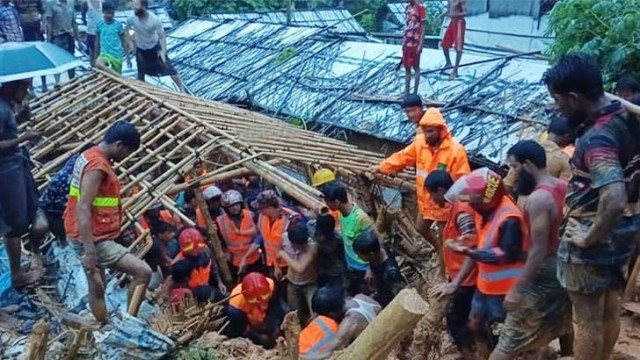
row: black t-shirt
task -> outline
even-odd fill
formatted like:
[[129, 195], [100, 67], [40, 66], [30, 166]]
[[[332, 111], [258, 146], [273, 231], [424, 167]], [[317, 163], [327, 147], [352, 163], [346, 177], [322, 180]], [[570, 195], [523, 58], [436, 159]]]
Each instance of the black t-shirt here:
[[375, 298], [383, 307], [386, 306], [405, 285], [398, 265], [393, 255], [389, 254], [386, 260], [379, 264], [370, 264], [370, 268], [375, 276], [377, 285]]

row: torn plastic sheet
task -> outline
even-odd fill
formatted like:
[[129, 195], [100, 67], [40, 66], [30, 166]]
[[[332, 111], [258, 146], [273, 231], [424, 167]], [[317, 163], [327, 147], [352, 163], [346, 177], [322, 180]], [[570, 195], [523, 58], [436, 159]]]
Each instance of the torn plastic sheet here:
[[168, 337], [150, 329], [146, 323], [124, 312], [111, 316], [109, 325], [98, 331], [94, 331], [93, 334], [97, 348], [100, 353], [97, 358], [104, 360], [138, 359], [145, 360], [159, 359], [165, 356], [175, 347], [175, 343]]
[[[75, 312], [79, 312], [84, 309], [89, 310], [87, 301], [88, 289], [88, 282], [79, 257], [73, 249], [69, 246], [61, 247], [55, 242], [52, 246], [53, 256], [58, 266], [58, 274], [59, 280], [57, 286], [60, 295], [61, 303], [67, 308]], [[107, 284], [105, 289], [107, 308], [109, 315], [118, 312], [127, 312], [128, 301], [127, 300], [127, 288], [120, 288], [117, 284], [117, 278], [107, 275]], [[158, 309], [145, 300], [142, 304], [137, 317], [144, 319], [148, 319]]]
[[[142, 304], [138, 314], [139, 318], [132, 317], [127, 312], [127, 288], [120, 288], [117, 284], [117, 277], [108, 275], [108, 280], [105, 297], [109, 314], [109, 324], [93, 332], [96, 346], [91, 349], [90, 358], [107, 360], [138, 359], [152, 360], [164, 357], [176, 346], [171, 339], [151, 329], [146, 320], [160, 309], [145, 300]], [[45, 262], [49, 263], [57, 277], [57, 287], [60, 303], [72, 313], [87, 313], [88, 307], [87, 299], [88, 291], [87, 280], [79, 257], [69, 246], [61, 247], [55, 241], [44, 255]], [[13, 315], [24, 322], [18, 332], [28, 335], [36, 321], [41, 318], [45, 318], [49, 324], [51, 336], [60, 332], [59, 319], [52, 318], [48, 312], [32, 303], [29, 296], [24, 293], [19, 293], [12, 289], [8, 259], [4, 245], [0, 244], [0, 307], [18, 304], [19, 310]], [[29, 336], [22, 336], [8, 342], [3, 339], [4, 347], [0, 353], [0, 359], [9, 358], [17, 358], [28, 349]]]

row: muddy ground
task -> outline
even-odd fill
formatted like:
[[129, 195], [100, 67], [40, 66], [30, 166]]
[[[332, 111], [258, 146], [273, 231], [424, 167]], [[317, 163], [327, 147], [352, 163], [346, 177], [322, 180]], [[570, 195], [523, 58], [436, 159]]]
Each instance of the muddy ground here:
[[[238, 359], [263, 360], [289, 360], [288, 356], [284, 355], [286, 346], [282, 345], [277, 349], [267, 351], [260, 347], [255, 345], [244, 339], [225, 340], [215, 333], [210, 333], [195, 342], [200, 346], [212, 349], [220, 359], [226, 359], [233, 360]], [[626, 313], [621, 319], [622, 328], [618, 342], [611, 360], [640, 360], [640, 316], [632, 316]], [[459, 355], [446, 334], [441, 332], [439, 343], [433, 344], [426, 359], [421, 356], [416, 356], [410, 351], [403, 351], [397, 350], [391, 353], [388, 360], [453, 360], [460, 359]], [[526, 359], [554, 360], [561, 358], [558, 354], [559, 345], [554, 341], [544, 353], [534, 356], [522, 357]], [[423, 345], [409, 342], [402, 344], [399, 348], [411, 349], [420, 352]], [[429, 332], [434, 329], [424, 329]]]

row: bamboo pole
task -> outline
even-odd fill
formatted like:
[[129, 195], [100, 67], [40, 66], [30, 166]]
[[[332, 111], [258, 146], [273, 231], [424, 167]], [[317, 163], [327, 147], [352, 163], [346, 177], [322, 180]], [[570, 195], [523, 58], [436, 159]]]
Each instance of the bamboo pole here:
[[44, 319], [40, 319], [34, 326], [30, 339], [30, 343], [29, 360], [44, 360], [45, 358], [48, 341], [49, 326]]
[[398, 294], [366, 328], [346, 350], [338, 356], [338, 360], [384, 360], [395, 347], [401, 341], [412, 332], [418, 321], [427, 313], [428, 305], [417, 292], [415, 289], [403, 289]]
[[223, 252], [221, 240], [218, 236], [217, 230], [211, 217], [203, 193], [197, 186], [194, 190], [195, 197], [199, 208], [204, 218], [211, 241], [210, 244], [222, 273], [225, 284], [231, 284], [232, 280], [231, 273]]
[[74, 339], [69, 348], [69, 350], [65, 358], [65, 360], [71, 360], [75, 359], [77, 354], [84, 339], [90, 331], [86, 328], [81, 328], [79, 332], [75, 335]]
[[[229, 171], [212, 176], [211, 177], [203, 176], [203, 180], [200, 180], [200, 185], [207, 185], [235, 178], [243, 177], [249, 175], [253, 173], [249, 168], [245, 167]], [[189, 189], [192, 185], [186, 183], [172, 186], [165, 194], [170, 195]], [[284, 162], [282, 159], [272, 159], [265, 162], [274, 165], [278, 165]]]

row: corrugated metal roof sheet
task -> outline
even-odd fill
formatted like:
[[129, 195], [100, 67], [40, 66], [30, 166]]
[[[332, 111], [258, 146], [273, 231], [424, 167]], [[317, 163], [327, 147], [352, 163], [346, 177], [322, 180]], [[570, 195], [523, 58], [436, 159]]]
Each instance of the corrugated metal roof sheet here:
[[[198, 20], [189, 20], [168, 35], [169, 53], [189, 89], [198, 96], [222, 101], [247, 102], [278, 116], [302, 119], [319, 128], [343, 129], [401, 142], [410, 141], [414, 135], [413, 125], [409, 124], [399, 104], [385, 101], [366, 101], [354, 99], [354, 95], [400, 97], [404, 86], [404, 71], [398, 68], [402, 48], [396, 45], [350, 41], [332, 38], [322, 39], [317, 28], [294, 27], [237, 20], [229, 22]], [[473, 153], [483, 155], [498, 162], [502, 160], [509, 145], [518, 140], [523, 124], [514, 117], [524, 115], [545, 120], [549, 98], [539, 79], [547, 67], [544, 62], [513, 59], [498, 69], [495, 61], [461, 68], [458, 80], [447, 81], [447, 75], [435, 71], [422, 76], [419, 93], [426, 99], [450, 100], [460, 98], [456, 105], [465, 105], [444, 112], [453, 134]], [[445, 64], [440, 50], [423, 49], [422, 69], [440, 69]], [[489, 59], [493, 57], [465, 52], [463, 63]], [[473, 91], [466, 92], [471, 84], [491, 70], [495, 70]]]
[[[333, 9], [329, 10], [311, 10], [293, 11], [291, 14], [291, 25], [301, 26], [318, 27], [322, 28], [327, 27], [331, 27], [331, 31], [340, 34], [365, 34], [366, 32], [362, 26], [356, 21], [348, 10], [342, 9]], [[255, 20], [260, 22], [278, 24], [287, 24], [287, 14], [283, 11], [269, 11], [267, 12], [243, 12], [215, 13], [208, 16], [214, 20]]]

